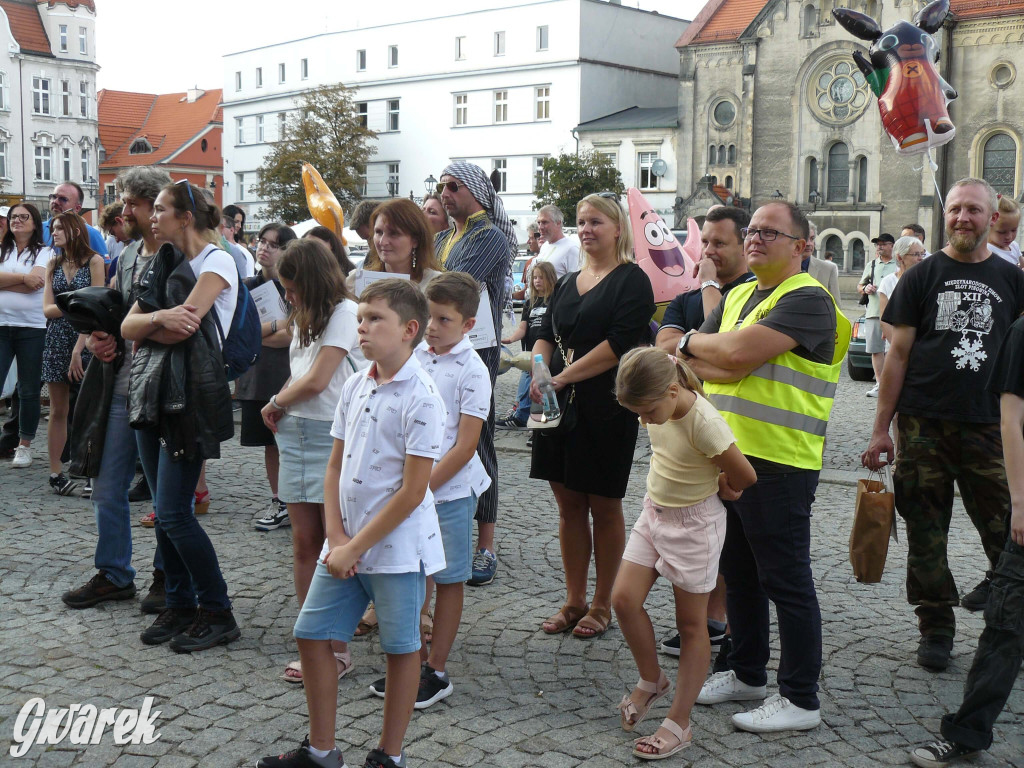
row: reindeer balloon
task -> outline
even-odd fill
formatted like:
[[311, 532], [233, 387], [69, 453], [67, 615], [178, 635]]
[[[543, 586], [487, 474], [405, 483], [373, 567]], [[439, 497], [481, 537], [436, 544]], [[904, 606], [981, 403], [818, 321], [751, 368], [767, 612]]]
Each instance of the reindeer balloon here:
[[955, 128], [949, 117], [946, 104], [957, 98], [957, 93], [939, 74], [935, 65], [938, 60], [938, 47], [932, 35], [940, 28], [949, 11], [949, 0], [934, 0], [915, 15], [912, 24], [901, 20], [884, 32], [876, 21], [865, 14], [844, 8], [833, 8], [832, 14], [840, 25], [857, 38], [873, 42], [869, 50], [870, 61], [859, 52], [854, 52], [853, 58], [877, 97], [883, 126], [899, 154], [918, 154], [951, 141], [955, 134]]

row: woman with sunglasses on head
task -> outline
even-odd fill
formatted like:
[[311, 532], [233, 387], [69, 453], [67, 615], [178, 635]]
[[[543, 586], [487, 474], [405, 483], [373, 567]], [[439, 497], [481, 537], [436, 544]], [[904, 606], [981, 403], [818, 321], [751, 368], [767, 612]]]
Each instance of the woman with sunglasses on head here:
[[[265, 470], [272, 497], [268, 508], [253, 522], [256, 530], [269, 531], [290, 525], [287, 508], [278, 495], [279, 453], [273, 434], [265, 425], [260, 411], [281, 388], [288, 377], [288, 346], [292, 338], [286, 318], [261, 323], [262, 343], [260, 356], [254, 365], [237, 379], [235, 387], [235, 400], [240, 403], [241, 416], [240, 445], [247, 447], [263, 447]], [[266, 284], [272, 285], [283, 303], [285, 291], [278, 278], [277, 265], [286, 245], [297, 238], [292, 229], [281, 223], [272, 222], [264, 225], [257, 235], [256, 261], [262, 269], [252, 277], [243, 280], [250, 293]]]
[[[614, 391], [619, 358], [632, 348], [649, 342], [649, 322], [655, 310], [652, 286], [644, 271], [633, 262], [631, 227], [625, 211], [611, 193], [587, 196], [577, 205], [577, 227], [581, 243], [581, 270], [566, 274], [556, 283], [532, 349], [548, 363], [557, 392], [570, 386], [577, 415], [575, 426], [556, 435], [542, 430], [533, 443], [530, 477], [549, 481], [559, 512], [559, 534], [566, 584], [566, 603], [541, 626], [550, 635], [572, 629], [575, 636], [588, 640], [606, 632], [611, 620], [611, 593], [626, 541], [622, 502], [629, 479], [639, 424], [637, 418], [616, 401]], [[587, 605], [588, 569], [593, 552], [597, 578], [593, 602]], [[533, 381], [530, 396], [539, 403], [541, 394]]]
[[55, 295], [90, 286], [105, 286], [104, 258], [91, 249], [85, 222], [75, 212], [64, 212], [51, 219], [50, 231], [56, 254], [47, 269], [42, 310], [47, 319], [46, 339], [44, 344], [42, 378], [47, 384], [50, 400], [47, 435], [50, 473], [49, 485], [58, 495], [68, 495], [78, 486], [64, 474], [61, 457], [68, 439], [68, 422], [71, 385], [81, 381], [91, 355], [85, 351], [86, 334], [76, 333], [55, 302]]
[[[142, 465], [153, 495], [157, 541], [164, 558], [166, 595], [165, 608], [140, 638], [149, 646], [166, 642], [177, 652], [201, 651], [240, 638], [214, 546], [193, 513], [194, 494], [204, 460], [220, 456], [220, 443], [234, 434], [229, 392], [220, 352], [221, 336], [229, 333], [237, 299], [239, 275], [232, 256], [210, 243], [220, 222], [220, 210], [206, 199], [201, 189], [184, 181], [164, 186], [154, 203], [151, 224], [155, 238], [162, 244], [143, 280], [139, 297], [122, 324], [122, 337], [136, 343], [129, 398]], [[176, 379], [177, 364], [183, 356], [186, 376]], [[172, 391], [168, 380], [181, 387]]]
[[431, 233], [435, 235], [448, 229], [451, 225], [447, 213], [444, 208], [441, 201], [440, 195], [436, 193], [429, 193], [424, 198], [421, 208], [429, 224]]
[[18, 421], [19, 443], [16, 447], [12, 467], [22, 468], [31, 465], [31, 443], [35, 436], [39, 421], [42, 360], [46, 329], [46, 319], [43, 313], [43, 296], [47, 267], [54, 253], [43, 242], [41, 215], [32, 204], [22, 203], [11, 207], [7, 216], [7, 231], [0, 242], [0, 382], [6, 380], [12, 361], [17, 361], [18, 385]]

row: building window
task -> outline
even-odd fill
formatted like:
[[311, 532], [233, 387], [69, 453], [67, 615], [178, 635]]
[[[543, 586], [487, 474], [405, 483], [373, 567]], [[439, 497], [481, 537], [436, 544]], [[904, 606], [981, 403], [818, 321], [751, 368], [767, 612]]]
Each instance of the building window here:
[[285, 138], [286, 132], [287, 114], [282, 112], [278, 114], [278, 140], [282, 140]]
[[59, 26], [59, 52], [68, 52], [68, 26], [63, 24]]
[[549, 46], [548, 39], [548, 34], [549, 28], [547, 25], [537, 26], [536, 41], [538, 51], [547, 51]]
[[236, 180], [237, 192], [236, 199], [240, 201], [244, 201], [245, 190], [244, 186], [245, 174], [243, 173], [236, 173]]
[[368, 127], [368, 106], [367, 102], [358, 102], [355, 104], [357, 117], [357, 121], [361, 127], [366, 128]]
[[9, 110], [10, 108], [9, 89], [7, 77], [5, 72], [0, 71], [0, 110]]
[[716, 164], [717, 160], [717, 154], [715, 145], [710, 145], [708, 152], [708, 164], [712, 165]]
[[508, 90], [494, 91], [494, 123], [501, 123], [507, 122], [508, 118]]
[[729, 144], [727, 151], [727, 162], [730, 164], [736, 164], [736, 146], [733, 144]]
[[863, 271], [865, 264], [865, 244], [863, 240], [856, 238], [851, 242], [852, 260], [852, 271], [859, 274]]
[[730, 100], [721, 100], [716, 103], [712, 110], [712, 117], [715, 124], [720, 128], [728, 128], [734, 122], [736, 115], [735, 105]]
[[1013, 196], [1017, 158], [1016, 147], [1012, 138], [1007, 133], [996, 133], [985, 142], [983, 152], [983, 161], [982, 178], [991, 184], [997, 193]]
[[300, 76], [302, 80], [308, 79], [309, 74], [308, 59], [304, 58], [300, 60]]
[[80, 84], [80, 113], [81, 117], [89, 117], [89, 100], [88, 83], [83, 80]]
[[608, 166], [612, 168], [616, 168], [617, 164], [617, 153], [613, 151], [599, 152], [600, 156], [604, 158], [607, 162]]
[[242, 89], [242, 73], [239, 71], [235, 71], [235, 88], [236, 92], [241, 91]]
[[286, 77], [286, 65], [283, 63], [279, 63], [278, 71], [279, 75], [279, 83], [285, 83]]
[[866, 157], [862, 156], [856, 160], [857, 182], [857, 193], [856, 198], [857, 202], [862, 203], [866, 202], [867, 182], [867, 161]]
[[399, 100], [390, 100], [387, 102], [388, 114], [388, 131], [399, 131], [399, 108], [400, 104]]
[[87, 32], [87, 27], [80, 27], [79, 32], [79, 42], [80, 54], [84, 55], [88, 55]]
[[81, 164], [82, 178], [83, 182], [87, 181], [91, 178], [90, 165], [90, 152], [88, 148], [82, 148], [81, 153]]
[[359, 179], [358, 193], [361, 197], [365, 197], [368, 192], [368, 177], [365, 167], [361, 173]]
[[7, 159], [8, 143], [5, 141], [0, 141], [0, 178], [8, 178]]
[[388, 65], [391, 69], [398, 66], [398, 45], [390, 45], [388, 48]]
[[366, 67], [366, 53], [365, 49], [356, 51], [356, 70], [360, 72], [365, 71]]
[[546, 120], [550, 119], [550, 86], [543, 86], [535, 88], [535, 120]]
[[63, 181], [67, 181], [71, 180], [71, 149], [65, 146], [62, 150], [62, 175], [61, 177]]
[[816, 158], [811, 157], [808, 161], [808, 202], [812, 202], [819, 193], [818, 163]]
[[70, 82], [66, 80], [61, 80], [61, 114], [65, 116], [71, 116], [71, 95]]
[[263, 84], [262, 68], [258, 67], [256, 70], [256, 87], [261, 88]]
[[657, 152], [641, 152], [637, 154], [638, 164], [638, 171], [637, 176], [639, 188], [653, 190], [658, 188], [658, 179], [653, 172], [653, 164], [658, 158]]
[[731, 191], [733, 187], [733, 177], [730, 175], [726, 175], [724, 184], [725, 188]]
[[505, 31], [498, 31], [494, 33], [494, 56], [503, 56], [505, 53]]
[[263, 114], [256, 117], [257, 131], [257, 142], [261, 143], [265, 141], [265, 131], [264, 118]]
[[726, 153], [726, 149], [725, 145], [719, 145], [717, 152], [717, 159], [719, 164], [726, 164], [727, 157]]
[[245, 144], [244, 129], [244, 123], [243, 118], [238, 117], [240, 118], [236, 118], [236, 143], [239, 145]]
[[817, 10], [813, 4], [808, 4], [803, 9], [801, 20], [802, 20], [801, 29], [801, 37], [809, 37], [816, 36], [817, 30], [818, 17]]
[[47, 78], [33, 77], [33, 113], [50, 115], [50, 80]]
[[457, 36], [455, 39], [455, 60], [465, 60], [466, 56], [466, 51], [465, 47], [466, 43], [466, 36]]
[[544, 166], [545, 157], [534, 157], [534, 192], [538, 191], [543, 185], [546, 180], [547, 174], [545, 173]]
[[455, 126], [464, 126], [468, 124], [468, 94], [457, 94], [455, 97]]
[[388, 177], [387, 186], [389, 197], [396, 197], [399, 192], [399, 163], [388, 163]]
[[848, 148], [843, 142], [837, 142], [828, 150], [826, 202], [846, 202], [849, 194], [849, 180], [850, 174]]
[[499, 193], [507, 191], [507, 159], [502, 158], [492, 160], [492, 170], [497, 172], [497, 183], [495, 191]]
[[52, 148], [48, 147], [41, 147], [37, 146], [34, 150], [35, 172], [35, 179], [41, 181], [52, 181]]
[[133, 141], [129, 149], [129, 153], [132, 155], [149, 153], [153, 151], [152, 145], [143, 136]]
[[827, 237], [824, 244], [823, 257], [829, 253], [833, 254], [839, 268], [844, 269], [843, 247], [841, 239], [836, 235], [832, 234]]

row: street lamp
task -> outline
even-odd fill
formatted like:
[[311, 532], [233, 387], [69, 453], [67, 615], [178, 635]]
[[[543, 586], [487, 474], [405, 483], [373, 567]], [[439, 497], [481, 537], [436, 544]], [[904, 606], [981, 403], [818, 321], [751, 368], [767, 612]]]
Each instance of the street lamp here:
[[436, 192], [437, 181], [432, 174], [424, 180], [424, 184], [425, 190], [428, 195]]
[[812, 190], [809, 194], [809, 201], [812, 205], [813, 209], [816, 210], [821, 199], [821, 197], [817, 190]]

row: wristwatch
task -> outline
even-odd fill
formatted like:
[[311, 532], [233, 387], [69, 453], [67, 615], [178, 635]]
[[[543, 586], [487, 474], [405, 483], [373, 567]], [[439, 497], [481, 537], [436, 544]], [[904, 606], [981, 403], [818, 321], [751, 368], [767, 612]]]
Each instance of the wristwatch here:
[[677, 348], [680, 354], [686, 357], [690, 356], [688, 349], [688, 345], [690, 338], [696, 331], [692, 330], [684, 334], [679, 343]]
[[702, 291], [706, 288], [713, 287], [720, 291], [722, 290], [721, 284], [716, 280], [708, 280], [700, 283], [700, 291]]

